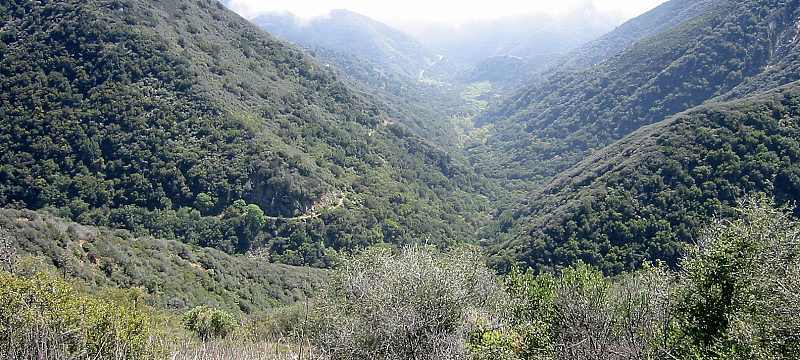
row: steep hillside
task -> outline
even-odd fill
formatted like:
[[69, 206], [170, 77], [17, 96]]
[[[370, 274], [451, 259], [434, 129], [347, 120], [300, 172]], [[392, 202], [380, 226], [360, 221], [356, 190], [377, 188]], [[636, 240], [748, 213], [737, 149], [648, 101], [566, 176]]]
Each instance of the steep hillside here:
[[482, 218], [476, 213], [486, 205], [482, 197], [473, 194], [482, 187], [470, 170], [392, 121], [375, 101], [338, 81], [334, 74], [287, 44], [274, 39], [212, 0], [194, 1], [93, 0], [43, 3], [20, 0], [0, 5], [0, 74], [0, 205], [37, 209], [46, 207], [80, 222], [123, 228], [238, 253], [265, 248], [272, 261], [327, 266], [331, 249], [350, 250], [380, 242], [403, 243], [427, 239], [440, 244], [470, 240]]
[[507, 218], [500, 225], [503, 240], [493, 245], [496, 264], [506, 268], [517, 261], [541, 269], [553, 269], [581, 260], [598, 266], [609, 274], [635, 268], [650, 260], [659, 259], [675, 266], [685, 245], [698, 238], [704, 223], [717, 216], [731, 216], [733, 207], [748, 194], [764, 192], [783, 202], [800, 200], [800, 83], [796, 82], [768, 93], [730, 102], [701, 106], [654, 125], [647, 126], [607, 148], [593, 154], [571, 169], [559, 175], [527, 200], [524, 209]]
[[469, 112], [477, 114], [478, 110], [472, 108], [461, 99], [457, 88], [440, 82], [426, 81], [401, 73], [393, 72], [369, 60], [344, 52], [321, 47], [305, 47], [306, 52], [317, 61], [336, 74], [339, 79], [363, 94], [367, 94], [385, 110], [388, 123], [397, 123], [407, 128], [417, 135], [440, 147], [452, 155], [458, 155], [459, 151], [453, 151], [457, 144], [456, 130], [450, 120], [454, 115]]
[[288, 13], [274, 13], [261, 15], [252, 20], [255, 24], [278, 37], [309, 48], [319, 47], [349, 54], [369, 61], [388, 71], [416, 78], [436, 59], [434, 55], [409, 36], [384, 24], [359, 14], [345, 10], [333, 10], [328, 15], [307, 20], [301, 20]]
[[239, 312], [263, 312], [273, 307], [292, 303], [304, 299], [322, 284], [327, 275], [322, 270], [270, 264], [259, 258], [240, 255], [229, 255], [213, 249], [203, 249], [176, 241], [134, 236], [126, 231], [80, 225], [45, 213], [26, 210], [0, 209], [0, 237], [6, 238], [21, 256], [30, 255], [42, 258], [56, 267], [65, 277], [79, 280], [93, 291], [111, 288], [140, 288], [150, 295], [154, 304], [161, 308], [181, 310], [199, 305], [217, 306]]
[[[792, 51], [778, 51], [787, 45], [781, 41], [797, 41], [789, 35], [797, 31], [798, 3], [794, 1], [770, 0], [751, 0], [719, 4], [706, 13], [637, 43], [610, 59], [582, 71], [575, 72], [567, 71], [557, 72], [544, 81], [529, 87], [489, 113], [482, 122], [493, 126], [493, 135], [472, 147], [473, 158], [484, 173], [518, 182], [524, 187], [552, 176], [574, 164], [589, 153], [629, 134], [642, 126], [658, 122], [666, 117], [728, 93], [751, 82], [762, 83], [761, 78], [775, 71], [772, 63], [782, 63]], [[769, 76], [771, 86], [782, 85], [794, 79], [788, 70], [785, 76]], [[689, 6], [696, 3], [675, 2]]]
[[706, 14], [715, 7], [726, 4], [729, 0], [671, 0], [644, 14], [626, 22], [610, 32], [570, 52], [556, 68], [563, 70], [568, 69], [584, 69], [600, 63], [617, 55], [635, 43], [669, 30], [688, 21]]

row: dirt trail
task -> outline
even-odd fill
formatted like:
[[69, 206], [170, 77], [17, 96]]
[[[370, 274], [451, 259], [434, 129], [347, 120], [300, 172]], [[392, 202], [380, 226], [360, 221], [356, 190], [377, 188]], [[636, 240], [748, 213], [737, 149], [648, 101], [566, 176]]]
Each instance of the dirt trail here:
[[299, 216], [291, 217], [270, 216], [266, 216], [267, 219], [285, 221], [303, 221], [320, 217], [323, 209], [336, 209], [343, 206], [346, 197], [344, 193], [340, 192], [335, 193], [327, 194], [324, 196], [315, 204], [311, 208], [307, 213]]

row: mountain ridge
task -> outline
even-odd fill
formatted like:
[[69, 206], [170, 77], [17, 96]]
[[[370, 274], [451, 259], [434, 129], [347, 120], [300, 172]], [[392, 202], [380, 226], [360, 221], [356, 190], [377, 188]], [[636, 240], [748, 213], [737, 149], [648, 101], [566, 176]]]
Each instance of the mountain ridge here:
[[431, 53], [411, 37], [385, 24], [349, 10], [337, 9], [331, 11], [328, 15], [302, 20], [290, 13], [269, 13], [260, 15], [252, 19], [254, 23], [265, 30], [293, 43], [314, 47], [322, 47], [339, 51], [345, 51], [352, 55], [365, 58], [389, 70], [415, 79], [434, 61], [435, 55]]
[[[475, 158], [486, 173], [493, 172], [499, 176], [539, 181], [567, 168], [587, 153], [600, 148], [642, 126], [659, 121], [665, 117], [726, 93], [747, 79], [756, 77], [772, 59], [773, 40], [772, 27], [790, 29], [783, 12], [797, 11], [796, 2], [768, 1], [747, 1], [726, 4], [726, 11], [718, 10], [682, 24], [647, 41], [636, 43], [611, 59], [584, 70], [557, 72], [519, 92], [509, 100], [491, 110], [478, 121], [480, 125], [491, 124], [497, 129], [487, 142], [493, 159], [502, 159], [499, 164], [486, 164], [485, 160]], [[478, 144], [475, 153], [488, 147]], [[782, 24], [770, 24], [782, 18]]]

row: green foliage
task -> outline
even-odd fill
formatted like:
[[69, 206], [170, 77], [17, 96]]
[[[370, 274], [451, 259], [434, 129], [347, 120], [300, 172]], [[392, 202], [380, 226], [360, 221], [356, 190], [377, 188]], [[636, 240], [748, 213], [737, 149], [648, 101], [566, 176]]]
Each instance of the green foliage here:
[[680, 301], [677, 305], [679, 329], [674, 340], [680, 356], [701, 359], [723, 359], [738, 358], [761, 359], [792, 359], [800, 350], [800, 340], [796, 335], [800, 329], [800, 303], [797, 298], [800, 288], [800, 282], [797, 276], [800, 260], [797, 241], [800, 236], [800, 225], [787, 208], [775, 208], [771, 201], [762, 196], [751, 200], [742, 208], [740, 217], [732, 221], [720, 221], [706, 231], [699, 246], [693, 249], [682, 264], [680, 295]]
[[638, 132], [622, 141], [600, 151], [571, 170], [559, 176], [542, 189], [533, 193], [527, 210], [516, 212], [513, 224], [502, 238], [510, 242], [498, 242], [492, 251], [502, 254], [494, 259], [501, 268], [513, 264], [515, 258], [537, 269], [553, 269], [580, 261], [593, 264], [608, 274], [637, 268], [648, 261], [660, 259], [675, 267], [686, 243], [692, 243], [708, 220], [716, 216], [732, 216], [739, 200], [754, 192], [766, 192], [780, 203], [800, 200], [795, 173], [800, 163], [800, 112], [800, 87], [789, 85], [766, 94], [742, 100], [701, 107]]
[[498, 330], [484, 330], [473, 332], [468, 342], [468, 346], [470, 353], [470, 358], [477, 360], [506, 360], [519, 359], [516, 355], [520, 348], [520, 345], [528, 338], [528, 334], [522, 335], [517, 332]]
[[108, 297], [102, 298], [90, 297], [77, 292], [73, 286], [47, 273], [36, 273], [29, 276], [19, 276], [0, 270], [0, 357], [10, 359], [64, 359], [68, 358], [115, 359], [125, 358], [156, 359], [162, 355], [152, 340], [155, 334], [154, 319], [142, 305], [138, 296], [133, 296], [134, 301], [117, 302]]
[[[443, 246], [475, 237], [475, 230], [485, 219], [486, 199], [477, 195], [485, 186], [469, 167], [389, 119], [392, 111], [339, 81], [333, 71], [315, 63], [299, 51], [267, 35], [213, 0], [191, 1], [108, 0], [36, 2], [18, 0], [3, 5], [0, 68], [0, 205], [36, 209], [47, 208], [82, 223], [128, 229], [139, 235], [153, 235], [236, 254], [262, 249], [271, 261], [325, 267], [332, 265], [332, 255], [381, 243], [404, 244], [427, 238]], [[337, 193], [356, 194], [336, 208], [319, 206], [323, 199]], [[249, 209], [244, 216], [225, 216], [236, 200], [244, 200]]]
[[668, 326], [670, 319], [670, 290], [672, 285], [669, 273], [663, 268], [647, 268], [617, 279], [607, 278], [599, 271], [582, 263], [564, 270], [558, 277], [548, 274], [537, 275], [515, 271], [506, 277], [507, 292], [512, 300], [507, 304], [508, 317], [499, 328], [485, 329], [474, 333], [470, 346], [480, 359], [489, 354], [504, 354], [502, 358], [513, 359], [642, 359], [653, 358], [662, 353], [663, 341], [668, 334]]
[[213, 196], [207, 193], [201, 193], [196, 196], [194, 207], [200, 211], [206, 213], [214, 208], [216, 204], [216, 202]]
[[524, 273], [516, 270], [506, 276], [507, 292], [511, 299], [507, 304], [508, 317], [493, 327], [477, 329], [468, 342], [476, 358], [534, 359], [792, 359], [800, 350], [800, 339], [796, 335], [800, 326], [800, 278], [797, 273], [800, 268], [800, 223], [789, 207], [775, 207], [774, 202], [764, 195], [758, 195], [736, 208], [737, 217], [718, 221], [705, 228], [699, 241], [680, 264], [681, 271], [676, 274], [661, 266], [646, 266], [638, 271], [608, 278], [599, 271], [587, 265], [581, 264], [565, 269], [560, 275]]
[[[617, 54], [580, 65], [582, 59], [566, 63], [564, 69], [518, 93], [483, 119], [491, 136], [469, 144], [467, 151], [480, 172], [497, 178], [512, 195], [497, 204], [499, 214], [513, 213], [513, 221], [502, 215], [483, 235], [494, 240], [488, 250], [493, 254], [492, 265], [505, 272], [516, 266], [528, 266], [544, 271], [555, 271], [580, 261], [595, 265], [607, 274], [618, 274], [659, 258], [674, 268], [687, 243], [691, 243], [706, 222], [716, 216], [730, 216], [738, 200], [752, 192], [772, 193], [780, 203], [797, 200], [797, 99], [798, 49], [793, 41], [800, 9], [793, 1], [672, 1], [625, 25], [597, 43]], [[566, 70], [577, 64], [577, 71]]]
[[[260, 256], [231, 255], [220, 251], [184, 244], [178, 241], [135, 236], [126, 231], [101, 228], [81, 225], [40, 212], [0, 209], [0, 236], [8, 239], [10, 254], [40, 256], [64, 276], [77, 279], [86, 284], [90, 291], [97, 292], [107, 288], [141, 288], [146, 292], [148, 301], [156, 307], [178, 311], [204, 304], [239, 314], [262, 314], [274, 307], [303, 300], [325, 281], [325, 271], [270, 263]], [[7, 251], [0, 245], [0, 254]]]
[[[604, 60], [588, 58], [592, 66], [575, 71], [566, 68], [526, 87], [484, 116], [479, 124], [494, 124], [494, 133], [486, 142], [474, 142], [468, 149], [473, 160], [484, 174], [501, 179], [508, 188], [531, 189], [572, 166], [593, 152], [610, 144], [643, 127], [718, 97], [740, 98], [798, 80], [797, 50], [790, 43], [795, 31], [794, 21], [800, 11], [794, 2], [783, 0], [747, 0], [739, 1], [673, 1], [643, 19], [634, 21], [608, 40], [603, 49], [614, 49], [619, 53]], [[640, 25], [648, 30], [635, 30], [637, 21], [653, 22]], [[666, 9], [671, 15], [662, 15]]]
[[192, 309], [184, 315], [183, 319], [186, 329], [196, 334], [201, 340], [206, 341], [214, 339], [221, 339], [226, 337], [235, 330], [237, 323], [234, 317], [228, 313], [222, 310], [206, 306], [199, 306]]

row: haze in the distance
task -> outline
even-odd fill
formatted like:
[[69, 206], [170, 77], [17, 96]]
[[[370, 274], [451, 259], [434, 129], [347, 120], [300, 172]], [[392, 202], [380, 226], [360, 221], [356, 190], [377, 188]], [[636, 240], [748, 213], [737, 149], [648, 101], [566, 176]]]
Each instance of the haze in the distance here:
[[620, 22], [643, 13], [664, 2], [665, 0], [541, 0], [524, 1], [514, 0], [471, 1], [453, 0], [415, 0], [393, 1], [359, 0], [227, 0], [228, 6], [242, 16], [250, 18], [264, 12], [287, 11], [303, 18], [311, 18], [317, 16], [323, 16], [334, 9], [345, 9], [357, 12], [384, 22], [397, 25], [430, 22], [458, 25], [478, 21], [525, 15], [538, 14], [556, 17], [588, 9], [619, 18]]

